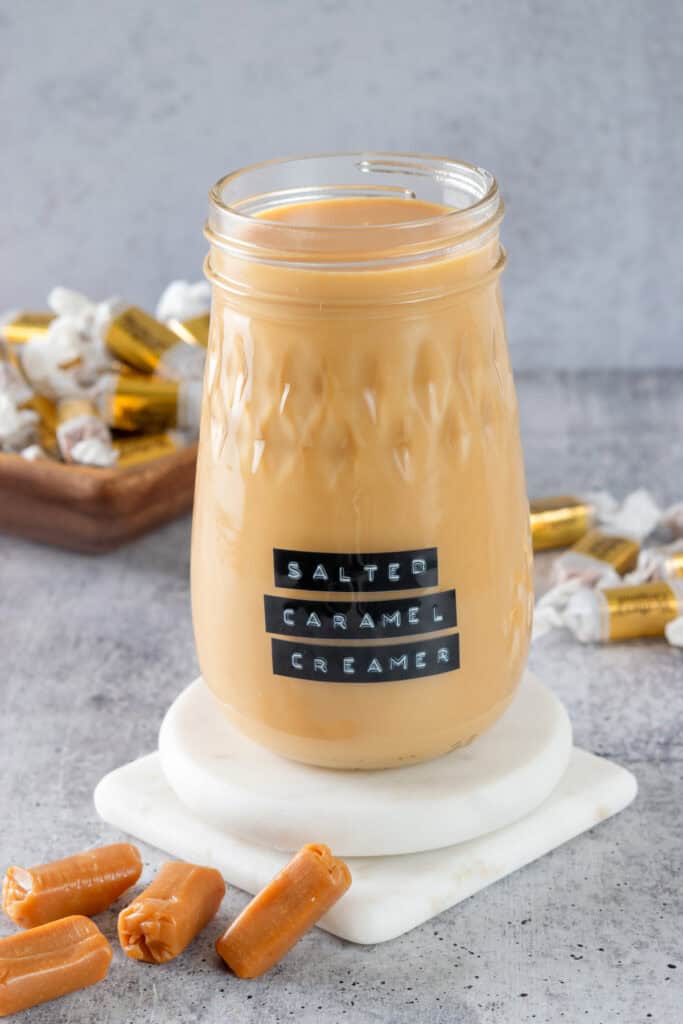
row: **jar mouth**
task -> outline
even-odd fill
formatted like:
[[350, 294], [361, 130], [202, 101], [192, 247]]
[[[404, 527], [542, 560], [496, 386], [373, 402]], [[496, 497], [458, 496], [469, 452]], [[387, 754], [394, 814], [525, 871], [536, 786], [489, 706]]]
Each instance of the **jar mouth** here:
[[[449, 158], [405, 153], [363, 151], [279, 159], [255, 164], [222, 177], [209, 192], [209, 213], [205, 233], [211, 244], [236, 256], [271, 263], [293, 262], [328, 268], [342, 264], [362, 265], [439, 257], [484, 243], [484, 237], [497, 228], [504, 209], [495, 177], [481, 167]], [[346, 224], [293, 223], [268, 217], [268, 212], [286, 206], [305, 206], [325, 199], [378, 198], [426, 202], [444, 209], [431, 216], [403, 217], [395, 222]]]

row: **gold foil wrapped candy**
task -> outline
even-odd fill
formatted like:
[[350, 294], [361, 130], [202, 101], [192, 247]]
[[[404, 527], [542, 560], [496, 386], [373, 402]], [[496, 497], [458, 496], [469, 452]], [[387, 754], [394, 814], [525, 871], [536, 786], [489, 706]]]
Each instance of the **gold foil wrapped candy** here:
[[640, 638], [664, 636], [667, 625], [683, 615], [683, 581], [655, 581], [633, 586], [624, 586], [596, 589], [581, 588], [571, 597], [564, 616], [564, 623], [580, 641], [586, 643], [617, 641]]
[[530, 500], [530, 518], [533, 550], [538, 551], [571, 546], [585, 534], [595, 521], [595, 509], [589, 502], [573, 496], [559, 496]]

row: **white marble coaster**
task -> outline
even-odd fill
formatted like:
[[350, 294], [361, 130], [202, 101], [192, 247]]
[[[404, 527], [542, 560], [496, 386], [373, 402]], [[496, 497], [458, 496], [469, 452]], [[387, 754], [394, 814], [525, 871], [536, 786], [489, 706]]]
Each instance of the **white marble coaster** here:
[[[383, 942], [398, 936], [539, 857], [624, 808], [636, 795], [636, 780], [628, 770], [575, 748], [564, 776], [551, 795], [528, 816], [490, 834], [444, 849], [408, 855], [349, 859], [353, 882], [350, 890], [319, 924], [323, 929], [350, 941], [362, 944]], [[158, 754], [151, 754], [106, 775], [95, 791], [95, 807], [105, 821], [179, 858], [217, 867], [230, 884], [252, 893], [259, 891], [287, 861], [289, 855], [239, 839], [194, 817], [177, 798], [164, 778]], [[306, 837], [308, 841], [329, 842], [329, 835], [317, 828]]]
[[513, 702], [498, 722], [470, 745], [430, 762], [382, 771], [343, 771], [311, 767], [280, 758], [242, 735], [220, 712], [206, 685], [199, 678], [174, 701], [160, 729], [159, 750], [165, 777], [181, 802], [202, 820], [243, 839], [280, 850], [292, 852], [318, 834], [340, 857], [413, 853], [442, 848], [488, 833], [523, 817], [544, 801], [565, 773], [571, 750], [571, 728], [566, 711], [556, 696], [528, 672]]

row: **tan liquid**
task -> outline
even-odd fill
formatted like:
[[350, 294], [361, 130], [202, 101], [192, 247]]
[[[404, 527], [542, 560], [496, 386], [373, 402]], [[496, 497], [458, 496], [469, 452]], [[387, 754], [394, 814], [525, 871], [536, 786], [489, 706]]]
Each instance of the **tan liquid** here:
[[[244, 274], [245, 295], [214, 289], [193, 527], [192, 582], [194, 625], [202, 674], [227, 714], [251, 738], [288, 758], [345, 769], [385, 767], [428, 759], [474, 739], [502, 713], [516, 689], [526, 660], [532, 605], [529, 515], [498, 279], [499, 242], [491, 238], [463, 255], [378, 269], [272, 266], [235, 260], [218, 253], [232, 278]], [[385, 635], [351, 639], [340, 624], [333, 637], [317, 639], [315, 621], [301, 638], [265, 627], [264, 596], [292, 599], [288, 618], [309, 622], [300, 602], [353, 604], [354, 596], [328, 553], [369, 554], [418, 552], [357, 570], [374, 587], [358, 596], [368, 611], [380, 600], [387, 616]], [[280, 208], [267, 217], [298, 225], [388, 224], [437, 216], [444, 208], [412, 199], [362, 198], [330, 200]], [[316, 553], [306, 573], [284, 558], [296, 586], [276, 586], [274, 549]], [[329, 681], [336, 669], [300, 651], [310, 644], [338, 649], [329, 660], [354, 670], [341, 681]], [[420, 551], [436, 549], [438, 579], [425, 588]], [[293, 645], [283, 656], [293, 676], [274, 672], [272, 643], [280, 638]], [[445, 592], [455, 590], [458, 622], [439, 629]], [[327, 575], [335, 592], [304, 588], [321, 563], [317, 584]], [[294, 296], [297, 302], [255, 299], [249, 289]], [[390, 667], [387, 645], [393, 650], [395, 680], [384, 681]], [[353, 681], [364, 672], [372, 682]]]

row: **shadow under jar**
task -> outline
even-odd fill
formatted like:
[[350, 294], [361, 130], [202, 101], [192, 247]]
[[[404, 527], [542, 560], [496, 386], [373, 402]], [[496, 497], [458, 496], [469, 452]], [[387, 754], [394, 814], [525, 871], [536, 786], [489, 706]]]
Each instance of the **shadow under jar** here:
[[242, 732], [279, 755], [316, 765], [358, 769], [390, 767], [430, 759], [472, 740], [499, 717], [515, 693], [526, 661], [532, 611], [531, 546], [515, 392], [509, 364], [499, 280], [505, 259], [498, 237], [503, 208], [494, 177], [482, 169], [451, 160], [398, 154], [358, 153], [275, 161], [236, 172], [219, 181], [210, 194], [206, 272], [214, 286], [193, 522], [192, 587], [194, 626], [202, 675], [224, 711]]

